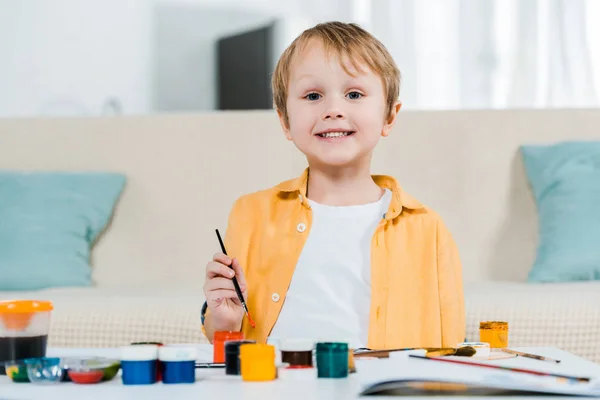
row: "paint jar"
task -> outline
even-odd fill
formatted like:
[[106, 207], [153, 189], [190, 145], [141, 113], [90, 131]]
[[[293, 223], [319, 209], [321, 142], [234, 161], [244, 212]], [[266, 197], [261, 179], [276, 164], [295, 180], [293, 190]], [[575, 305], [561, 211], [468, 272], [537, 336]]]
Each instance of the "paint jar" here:
[[19, 360], [17, 361], [10, 361], [5, 364], [6, 375], [11, 378], [13, 382], [20, 383], [26, 383], [30, 382], [28, 377], [27, 370], [27, 366], [23, 360]]
[[253, 340], [241, 340], [239, 341], [229, 341], [225, 342], [225, 369], [226, 375], [241, 375], [240, 364], [240, 346], [244, 344], [253, 344], [257, 343]]
[[213, 342], [213, 363], [225, 363], [224, 343], [227, 341], [243, 340], [244, 336], [242, 332], [236, 331], [219, 331], [214, 333]]
[[32, 300], [1, 300], [0, 305], [0, 376], [5, 374], [5, 363], [32, 358], [42, 358], [46, 356], [47, 343], [50, 326], [50, 321], [53, 305], [50, 301]]
[[354, 358], [354, 349], [350, 348], [349, 347], [348, 356], [348, 367], [349, 373], [354, 373], [356, 372], [356, 368]]
[[508, 338], [509, 334], [508, 327], [508, 323], [503, 321], [484, 321], [480, 323], [480, 342], [489, 343], [490, 348], [504, 348], [508, 347]]
[[[118, 373], [121, 367], [120, 360], [102, 357], [70, 357], [62, 359], [63, 365], [67, 373], [64, 375], [69, 377], [69, 380], [79, 383], [77, 380], [81, 381], [81, 383], [91, 383], [82, 381], [94, 380], [93, 376], [98, 375], [94, 371], [98, 371], [102, 372], [101, 381], [108, 381], [114, 378]], [[71, 372], [75, 372], [75, 378], [70, 378]], [[89, 374], [86, 376], [85, 372], [94, 372]]]
[[244, 344], [240, 346], [240, 368], [243, 381], [270, 381], [275, 379], [277, 375], [277, 372], [275, 364], [275, 350], [274, 346], [266, 344]]
[[31, 383], [42, 384], [55, 384], [61, 382], [64, 374], [65, 373], [60, 358], [41, 357], [39, 358], [35, 358], [25, 359], [24, 361], [27, 367], [28, 378]]
[[316, 355], [318, 374], [318, 378], [344, 378], [348, 376], [348, 368], [349, 362], [348, 358], [349, 350], [348, 344], [343, 342], [322, 342], [316, 344]]
[[197, 357], [198, 350], [194, 347], [188, 347], [173, 345], [171, 346], [163, 346], [158, 349], [158, 358], [161, 362], [162, 372], [162, 382], [165, 384], [190, 384], [195, 382], [195, 364]]
[[157, 370], [158, 352], [159, 346], [155, 345], [131, 345], [120, 348], [121, 356], [122, 380], [124, 385], [135, 385], [154, 384], [157, 380]]
[[287, 363], [291, 366], [313, 366], [313, 359], [314, 341], [305, 339], [289, 339], [280, 341], [281, 358], [283, 363]]
[[[164, 345], [164, 344], [160, 342], [146, 341], [139, 341], [137, 342], [133, 342], [129, 344], [134, 345], [155, 345], [159, 346], [159, 348]], [[157, 381], [161, 381], [162, 379], [162, 366], [160, 360], [158, 360], [157, 363]]]

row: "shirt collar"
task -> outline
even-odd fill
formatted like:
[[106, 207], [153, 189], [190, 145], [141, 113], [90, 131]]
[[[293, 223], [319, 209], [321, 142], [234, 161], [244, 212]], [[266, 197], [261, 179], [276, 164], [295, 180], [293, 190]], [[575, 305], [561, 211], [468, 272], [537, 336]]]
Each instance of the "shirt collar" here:
[[[403, 190], [395, 178], [385, 175], [372, 175], [374, 182], [382, 188], [389, 189], [392, 193], [392, 198], [385, 219], [390, 220], [394, 218], [400, 214], [403, 208], [416, 210], [424, 207], [422, 204]], [[308, 206], [306, 198], [306, 194], [309, 170], [307, 167], [299, 177], [281, 183], [275, 187], [283, 192], [298, 192], [303, 203]]]

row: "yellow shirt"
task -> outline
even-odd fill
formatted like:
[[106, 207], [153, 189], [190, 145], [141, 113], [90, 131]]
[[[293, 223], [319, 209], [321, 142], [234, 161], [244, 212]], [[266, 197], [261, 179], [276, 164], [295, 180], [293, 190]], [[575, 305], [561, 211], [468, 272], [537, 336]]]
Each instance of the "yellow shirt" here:
[[[375, 349], [414, 347], [452, 347], [465, 340], [465, 317], [461, 265], [455, 243], [440, 217], [403, 191], [393, 177], [373, 175], [374, 183], [392, 191], [392, 199], [387, 212], [377, 228], [371, 242], [371, 296], [368, 347]], [[300, 177], [280, 184], [272, 188], [240, 197], [231, 210], [225, 241], [228, 255], [237, 258], [244, 271], [248, 287], [247, 305], [256, 325], [253, 329], [244, 317], [242, 328], [246, 338], [262, 343], [266, 341], [279, 315], [298, 260], [311, 227], [312, 217], [310, 205], [306, 198], [308, 174], [307, 168]]]

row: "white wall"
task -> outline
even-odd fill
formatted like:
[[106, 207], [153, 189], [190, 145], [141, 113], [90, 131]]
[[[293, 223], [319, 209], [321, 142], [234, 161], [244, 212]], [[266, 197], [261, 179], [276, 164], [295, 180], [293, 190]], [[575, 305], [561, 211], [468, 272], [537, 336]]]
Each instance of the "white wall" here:
[[317, 0], [293, 1], [257, 0], [0, 0], [0, 117], [43, 115], [97, 115], [107, 112], [106, 105], [112, 98], [118, 101], [124, 114], [142, 114], [154, 112], [208, 110], [217, 107], [216, 42], [218, 38], [256, 28], [278, 21], [273, 46], [273, 66], [281, 52], [300, 31], [315, 23], [315, 19], [301, 18], [318, 10], [318, 18], [334, 17], [348, 0], [334, 0], [322, 4]]
[[[142, 114], [154, 112], [201, 110], [213, 109], [216, 105], [216, 40], [220, 37], [263, 26], [282, 16], [301, 12], [291, 7], [295, 2], [279, 6], [271, 0], [51, 0], [0, 0], [0, 117], [43, 115], [98, 115], [106, 111], [106, 103], [114, 97], [120, 103], [124, 114]], [[294, 17], [278, 24], [273, 61], [298, 32], [311, 23]]]
[[214, 109], [217, 105], [217, 61], [216, 42], [219, 37], [230, 35], [266, 25], [275, 18], [267, 13], [221, 8], [188, 2], [175, 2], [161, 1], [154, 10], [155, 24], [154, 50], [155, 80], [154, 93], [156, 101], [154, 111], [181, 111]]
[[125, 113], [144, 113], [150, 110], [152, 102], [151, 91], [152, 66], [151, 61], [151, 2], [144, 0], [113, 0], [91, 1], [69, 0], [0, 0], [0, 116], [53, 115], [98, 115], [102, 110], [104, 103], [112, 97], [118, 98]]

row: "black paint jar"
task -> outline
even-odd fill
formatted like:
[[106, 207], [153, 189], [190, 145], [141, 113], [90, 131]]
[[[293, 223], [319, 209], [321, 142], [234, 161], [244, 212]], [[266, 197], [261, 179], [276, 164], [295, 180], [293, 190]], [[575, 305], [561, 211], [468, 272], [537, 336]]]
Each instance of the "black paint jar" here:
[[239, 356], [240, 352], [240, 346], [243, 344], [254, 344], [257, 342], [253, 340], [238, 340], [236, 341], [226, 341], [224, 345], [225, 355], [225, 369], [226, 375], [240, 375], [240, 360]]

